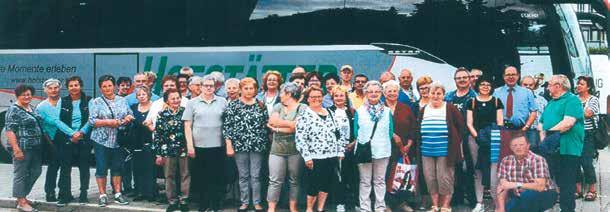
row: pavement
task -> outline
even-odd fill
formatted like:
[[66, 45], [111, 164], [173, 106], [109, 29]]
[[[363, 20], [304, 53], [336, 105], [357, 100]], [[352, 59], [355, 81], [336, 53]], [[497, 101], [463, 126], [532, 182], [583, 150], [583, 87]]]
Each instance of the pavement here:
[[[110, 204], [104, 208], [97, 207], [97, 198], [99, 195], [94, 177], [94, 169], [90, 170], [92, 178], [90, 182], [89, 197], [89, 204], [72, 203], [65, 207], [60, 208], [56, 207], [54, 203], [48, 203], [44, 201], [44, 182], [46, 170], [45, 165], [41, 176], [37, 181], [31, 193], [28, 198], [39, 204], [38, 209], [42, 211], [85, 211], [89, 212], [104, 211], [138, 212], [145, 211], [165, 211], [166, 205], [156, 203], [144, 202], [135, 202], [131, 201], [129, 205], [122, 205]], [[581, 199], [577, 199], [577, 204], [576, 211], [589, 212], [594, 212], [599, 211], [610, 212], [610, 199], [608, 195], [610, 194], [610, 152], [607, 148], [600, 151], [599, 159], [595, 161], [598, 182], [598, 197], [596, 201], [590, 202], [586, 202]], [[0, 164], [0, 195], [0, 212], [5, 211], [14, 211], [15, 200], [12, 196], [12, 175], [13, 168], [12, 164]], [[75, 167], [72, 172], [72, 192], [74, 196], [79, 194], [78, 176], [79, 172]], [[468, 207], [456, 207], [453, 211], [463, 212], [471, 210]], [[547, 212], [559, 212], [559, 206], [557, 203], [554, 208]], [[225, 208], [224, 211], [236, 211], [236, 205], [232, 208]], [[284, 208], [279, 211], [289, 211]], [[195, 205], [191, 205], [191, 208], [195, 209]], [[110, 185], [107, 191], [111, 191]], [[326, 208], [334, 208], [331, 205]]]

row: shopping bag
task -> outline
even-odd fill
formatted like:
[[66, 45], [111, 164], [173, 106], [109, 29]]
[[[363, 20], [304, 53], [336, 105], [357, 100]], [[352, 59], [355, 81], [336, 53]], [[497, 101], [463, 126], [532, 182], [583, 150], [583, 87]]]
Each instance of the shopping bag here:
[[392, 189], [390, 193], [394, 194], [404, 192], [415, 192], [416, 187], [417, 183], [417, 165], [411, 164], [409, 158], [402, 155], [398, 160], [395, 166], [395, 170], [394, 177], [392, 183]]

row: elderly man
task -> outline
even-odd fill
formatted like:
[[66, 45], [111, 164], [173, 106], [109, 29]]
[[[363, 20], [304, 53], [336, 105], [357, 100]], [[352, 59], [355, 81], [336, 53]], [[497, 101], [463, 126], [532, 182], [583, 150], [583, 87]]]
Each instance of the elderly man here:
[[[149, 80], [145, 72], [135, 73], [133, 83], [134, 83], [134, 87], [145, 86], [149, 86]], [[138, 103], [138, 101], [136, 97], [136, 93], [135, 92], [126, 96], [125, 99], [129, 106], [130, 106], [134, 105]], [[151, 97], [151, 101], [154, 101], [161, 98], [153, 93]], [[151, 87], [149, 87], [150, 90], [154, 89]]]
[[340, 85], [342, 87], [348, 91], [352, 91], [353, 86], [352, 85], [352, 77], [354, 72], [352, 67], [349, 65], [345, 65], [340, 68], [340, 70], [339, 75], [341, 80]]
[[[454, 184], [455, 188], [453, 196], [453, 204], [461, 204], [466, 196], [472, 207], [474, 203], [477, 203], [476, 199], [476, 195], [474, 187], [475, 183], [475, 177], [474, 179], [476, 161], [478, 150], [478, 146], [473, 138], [466, 133], [464, 133], [462, 149], [464, 156], [465, 164], [461, 163], [455, 166], [456, 183]], [[461, 113], [463, 117], [466, 117], [466, 112], [467, 106], [471, 101], [471, 99], [476, 97], [476, 92], [470, 88], [470, 78], [469, 71], [464, 68], [458, 68], [454, 74], [454, 78], [457, 89], [449, 92], [445, 97], [445, 101], [454, 105]], [[482, 178], [479, 177], [476, 179], [480, 180]], [[462, 167], [465, 165], [466, 170]]]
[[550, 94], [552, 98], [549, 102], [544, 111], [540, 120], [544, 133], [541, 134], [545, 143], [544, 137], [559, 133], [559, 155], [557, 161], [554, 161], [550, 164], [561, 164], [556, 166], [552, 166], [552, 172], [556, 177], [558, 185], [560, 189], [560, 205], [561, 211], [575, 211], [575, 202], [576, 170], [578, 166], [584, 143], [584, 110], [578, 97], [569, 91], [571, 89], [570, 80], [564, 75], [553, 75], [549, 81], [548, 88]]
[[390, 71], [386, 71], [382, 73], [379, 78], [379, 82], [382, 84], [388, 81], [392, 80], [396, 80], [396, 79], [395, 75], [391, 72]]
[[224, 86], [225, 78], [223, 73], [216, 71], [212, 72], [209, 75], [213, 77], [215, 81], [215, 95], [218, 96], [225, 98], [227, 97], [227, 94], [226, 89]]
[[534, 77], [530, 76], [525, 76], [521, 81], [521, 86], [528, 89], [532, 91], [535, 98], [536, 105], [537, 109], [537, 117], [532, 125], [528, 131], [526, 131], [525, 135], [530, 145], [532, 151], [538, 154], [539, 153], [540, 135], [540, 131], [538, 128], [540, 118], [543, 111], [547, 104], [547, 100], [543, 97], [535, 93], [535, 90], [537, 86], [537, 82]]
[[481, 70], [476, 68], [472, 68], [474, 69], [471, 69], [470, 73], [470, 77], [471, 87], [475, 85], [475, 83], [483, 74]]
[[522, 135], [511, 140], [510, 145], [513, 154], [503, 158], [499, 166], [497, 177], [499, 181], [496, 191], [497, 192], [496, 207], [496, 212], [513, 211], [545, 211], [553, 206], [557, 197], [557, 193], [554, 188], [554, 184], [550, 177], [548, 165], [545, 159], [529, 150], [529, 144]]
[[408, 69], [404, 69], [401, 72], [400, 76], [399, 74], [399, 81], [401, 89], [400, 90], [398, 98], [398, 101], [407, 105], [412, 109], [410, 110], [416, 110], [415, 103], [417, 100], [414, 94], [412, 87], [412, 83], [413, 79], [412, 72]]
[[188, 79], [188, 87], [189, 95], [186, 97], [189, 99], [196, 97], [200, 95], [202, 91], [201, 92], [202, 81], [203, 83], [203, 78], [198, 76], [193, 76]]
[[509, 154], [510, 154], [509, 143], [515, 137], [523, 136], [525, 132], [529, 130], [536, 119], [537, 113], [537, 107], [533, 93], [529, 89], [521, 87], [517, 83], [520, 77], [520, 72], [515, 66], [509, 66], [504, 69], [503, 76], [505, 85], [495, 89], [495, 90], [493, 95], [498, 98], [504, 103], [505, 107], [503, 111], [504, 119], [504, 128], [501, 132], [501, 150], [500, 154], [501, 158]]

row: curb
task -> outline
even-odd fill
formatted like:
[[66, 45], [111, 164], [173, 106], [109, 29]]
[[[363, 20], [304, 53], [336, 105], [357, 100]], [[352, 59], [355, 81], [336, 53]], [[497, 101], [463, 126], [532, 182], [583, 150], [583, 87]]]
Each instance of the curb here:
[[[100, 207], [95, 204], [88, 203], [88, 204], [73, 203], [61, 208], [56, 206], [55, 203], [52, 203], [41, 201], [32, 200], [37, 204], [38, 204], [37, 209], [43, 211], [71, 211], [78, 212], [76, 211], [91, 212], [109, 212], [107, 211], [115, 212], [142, 212], [155, 211], [162, 212], [166, 210], [164, 209], [150, 208], [138, 207], [126, 205], [121, 205], [111, 204], [105, 207]], [[15, 208], [15, 198], [0, 198], [0, 208]]]

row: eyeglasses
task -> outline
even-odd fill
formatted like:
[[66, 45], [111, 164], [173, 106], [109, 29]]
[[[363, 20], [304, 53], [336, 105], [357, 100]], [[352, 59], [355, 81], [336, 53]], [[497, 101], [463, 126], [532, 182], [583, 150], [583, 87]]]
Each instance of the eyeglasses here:
[[464, 76], [462, 77], [456, 77], [453, 79], [458, 80], [466, 80], [470, 78], [468, 76]]
[[354, 83], [365, 83], [368, 81], [364, 80], [355, 80]]
[[215, 85], [207, 84], [206, 84], [201, 85], [205, 88], [213, 88], [214, 86]]
[[418, 88], [420, 90], [425, 90], [429, 89], [429, 86], [424, 86], [426, 87], [423, 86]]
[[482, 83], [478, 86], [485, 86], [489, 87], [492, 85], [489, 83]]
[[323, 97], [321, 96], [310, 96], [307, 98], [316, 99], [320, 99]]
[[504, 76], [509, 77], [514, 77], [519, 75], [515, 73], [510, 73], [508, 74], [504, 74]]

